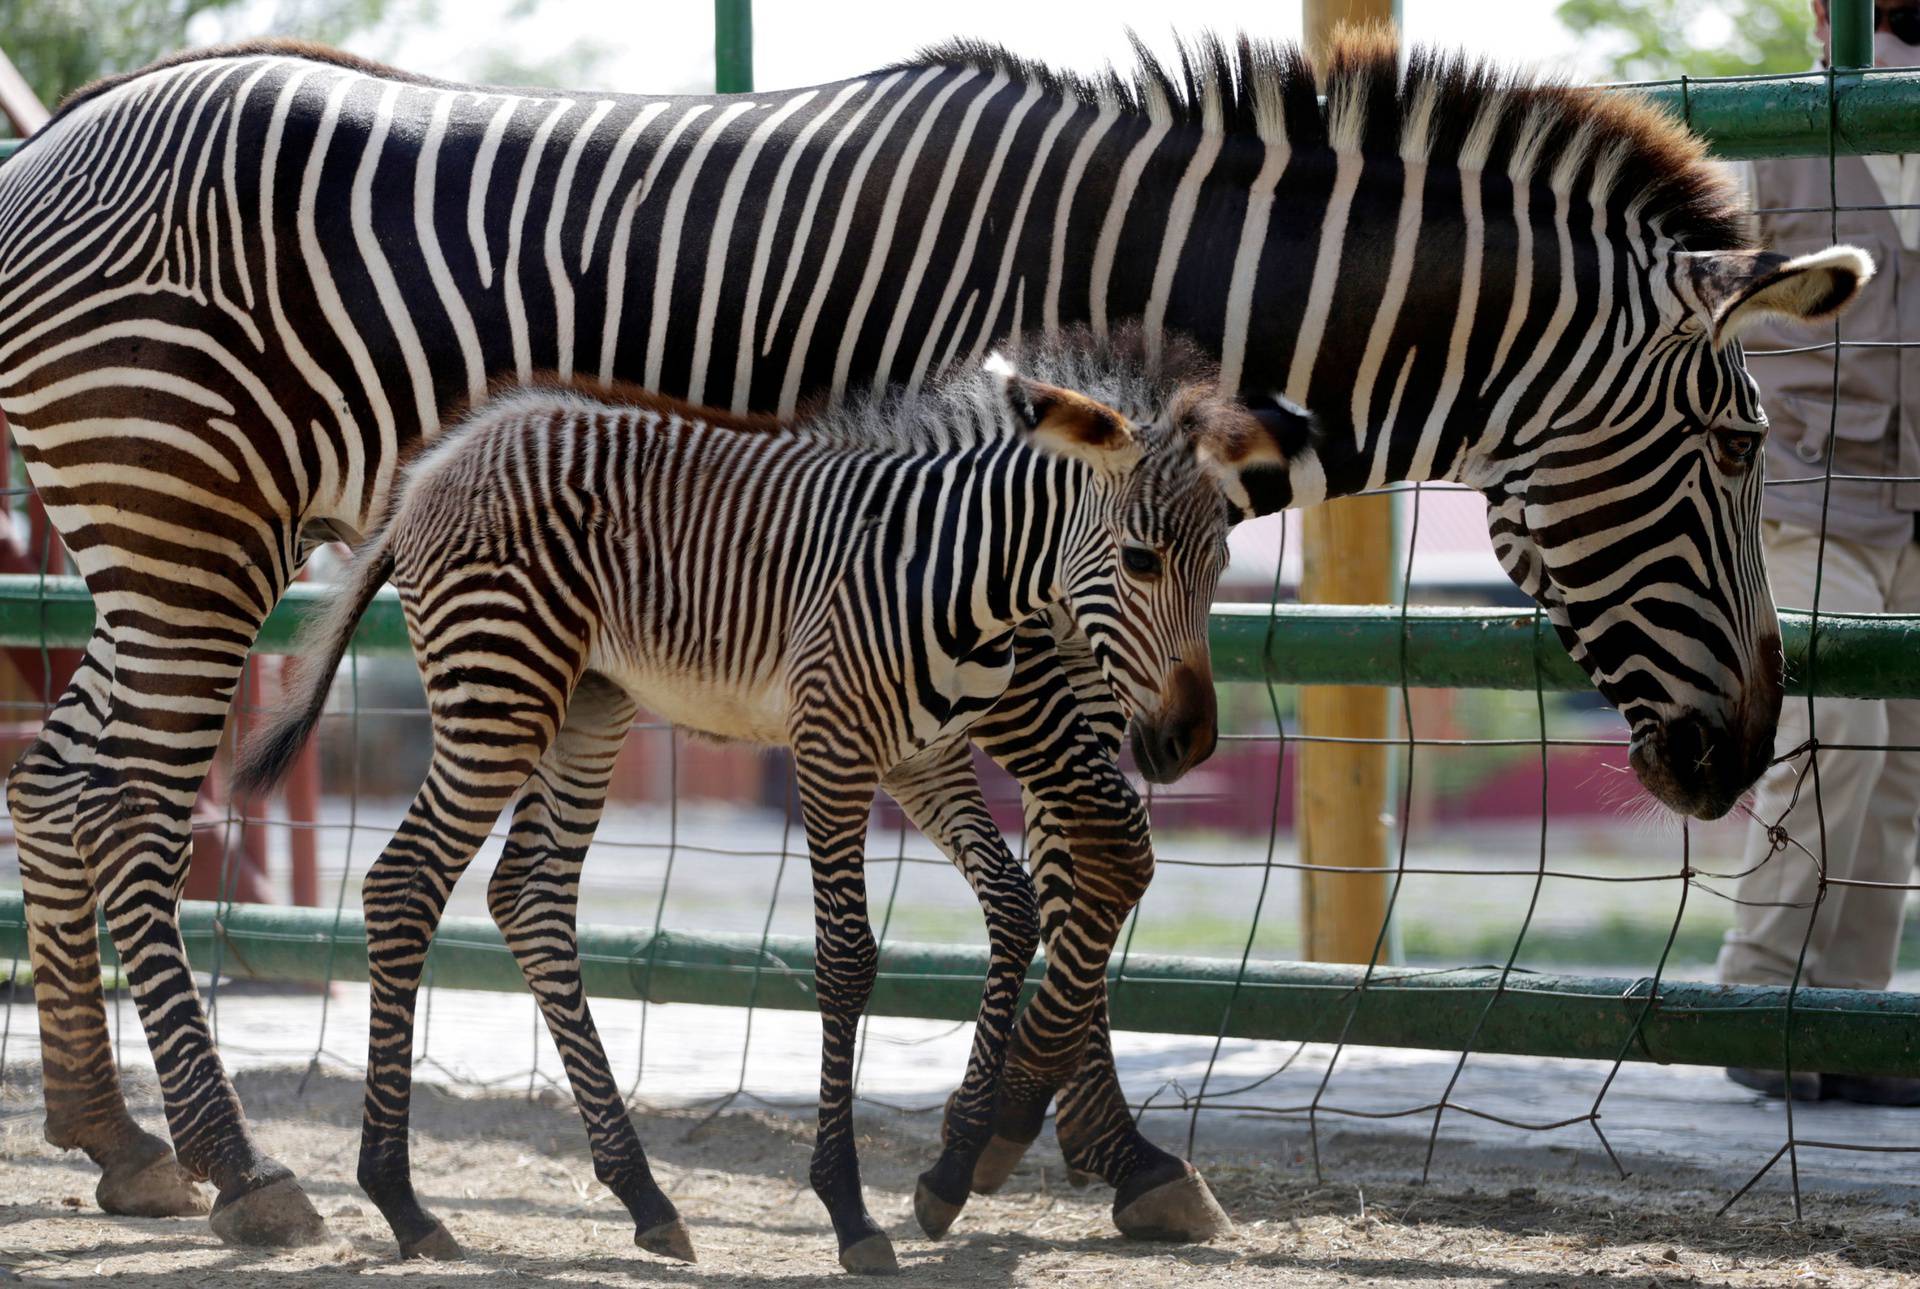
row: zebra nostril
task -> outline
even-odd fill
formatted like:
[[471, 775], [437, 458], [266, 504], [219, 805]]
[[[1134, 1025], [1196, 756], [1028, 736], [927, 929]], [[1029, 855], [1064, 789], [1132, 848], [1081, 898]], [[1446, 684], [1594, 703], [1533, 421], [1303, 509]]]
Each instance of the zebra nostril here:
[[1183, 765], [1186, 754], [1190, 747], [1189, 741], [1180, 732], [1171, 732], [1162, 739], [1161, 765], [1167, 770], [1171, 771]]

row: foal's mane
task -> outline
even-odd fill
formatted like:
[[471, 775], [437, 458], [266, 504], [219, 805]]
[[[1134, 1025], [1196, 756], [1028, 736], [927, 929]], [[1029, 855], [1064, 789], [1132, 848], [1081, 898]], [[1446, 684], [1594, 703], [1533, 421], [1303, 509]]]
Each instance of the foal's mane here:
[[1340, 32], [1318, 67], [1299, 46], [1241, 36], [1231, 44], [1212, 34], [1179, 44], [1177, 66], [1170, 68], [1135, 37], [1136, 67], [1091, 78], [1058, 70], [982, 41], [957, 40], [925, 49], [906, 67], [963, 66], [998, 75], [1095, 107], [1110, 106], [1178, 127], [1287, 145], [1295, 154], [1317, 151], [1350, 152], [1468, 170], [1504, 170], [1516, 155], [1536, 159], [1535, 176], [1602, 200], [1614, 196], [1636, 200], [1644, 217], [1690, 250], [1732, 249], [1747, 246], [1744, 221], [1728, 180], [1708, 161], [1704, 144], [1674, 117], [1634, 93], [1543, 79], [1455, 52], [1415, 46], [1402, 73], [1398, 40], [1379, 29]]
[[[627, 381], [603, 382], [596, 377], [539, 370], [523, 381], [510, 375], [495, 378], [482, 396], [456, 405], [441, 422], [448, 432], [507, 402], [542, 409], [560, 398], [597, 408], [630, 409], [752, 436], [794, 434], [812, 441], [884, 451], [916, 452], [976, 446], [1019, 433], [1005, 416], [981, 414], [998, 386], [980, 363], [956, 365], [913, 393], [894, 386], [879, 393], [855, 392], [837, 407], [818, 397], [803, 404], [792, 417], [736, 412], [667, 396]], [[1126, 322], [1099, 338], [1083, 325], [1066, 328], [1059, 334], [1001, 346], [1020, 376], [1067, 389], [1138, 420], [1172, 407], [1198, 416], [1203, 395], [1213, 392], [1217, 369], [1198, 347], [1178, 335], [1166, 337], [1152, 353], [1137, 322]], [[412, 449], [412, 454], [426, 454], [444, 433]]]

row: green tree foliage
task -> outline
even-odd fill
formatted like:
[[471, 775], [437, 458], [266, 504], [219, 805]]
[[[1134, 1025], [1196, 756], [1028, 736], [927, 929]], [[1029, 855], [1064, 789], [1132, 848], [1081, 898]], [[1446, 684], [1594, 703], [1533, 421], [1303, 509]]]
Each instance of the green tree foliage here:
[[165, 54], [195, 44], [262, 34], [288, 35], [335, 44], [376, 25], [407, 4], [386, 0], [283, 0], [266, 7], [253, 0], [0, 0], [0, 44], [37, 95], [50, 106], [82, 84], [105, 75], [135, 69]]
[[1817, 53], [1810, 0], [1561, 0], [1556, 15], [1573, 33], [1594, 40], [1615, 80], [1655, 80], [1681, 75], [1713, 76], [1804, 71], [1811, 66]]

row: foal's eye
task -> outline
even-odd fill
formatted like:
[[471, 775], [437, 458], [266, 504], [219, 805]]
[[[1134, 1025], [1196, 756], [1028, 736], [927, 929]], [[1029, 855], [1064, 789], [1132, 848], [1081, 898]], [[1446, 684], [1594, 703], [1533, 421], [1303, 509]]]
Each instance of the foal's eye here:
[[1123, 565], [1129, 574], [1142, 578], [1151, 578], [1159, 576], [1163, 570], [1162, 560], [1158, 553], [1148, 547], [1128, 545], [1122, 547], [1121, 556]]

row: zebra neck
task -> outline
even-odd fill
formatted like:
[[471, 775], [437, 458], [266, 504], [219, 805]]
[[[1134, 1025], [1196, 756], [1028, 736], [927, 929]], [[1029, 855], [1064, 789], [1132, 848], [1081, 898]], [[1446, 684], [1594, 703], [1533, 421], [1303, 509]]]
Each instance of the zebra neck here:
[[[1288, 247], [1261, 274], [1279, 293], [1305, 301], [1294, 326], [1268, 335], [1259, 354], [1249, 351], [1241, 387], [1251, 394], [1281, 393], [1314, 413], [1310, 443], [1290, 454], [1284, 483], [1273, 487], [1275, 505], [1300, 506], [1396, 484], [1481, 478], [1492, 459], [1537, 449], [1553, 436], [1597, 416], [1656, 320], [1652, 306], [1625, 281], [1648, 270], [1657, 248], [1621, 209], [1591, 208], [1584, 195], [1456, 167], [1432, 170], [1394, 158], [1336, 156], [1319, 196], [1324, 211], [1317, 227], [1296, 230]], [[1275, 202], [1313, 199], [1281, 183]]]
[[882, 559], [903, 569], [905, 584], [919, 586], [937, 642], [954, 657], [965, 656], [1061, 598], [1063, 555], [1089, 523], [1090, 471], [1020, 444], [1001, 442], [914, 464], [898, 482], [895, 495], [912, 498], [902, 512], [913, 517], [897, 527], [901, 549], [884, 553]]

